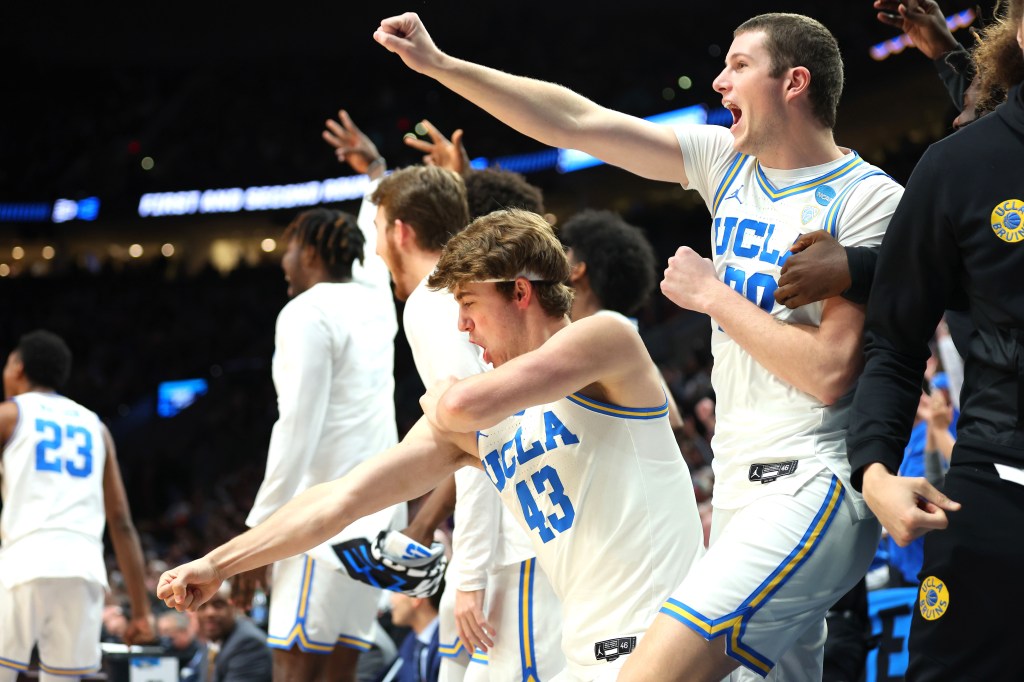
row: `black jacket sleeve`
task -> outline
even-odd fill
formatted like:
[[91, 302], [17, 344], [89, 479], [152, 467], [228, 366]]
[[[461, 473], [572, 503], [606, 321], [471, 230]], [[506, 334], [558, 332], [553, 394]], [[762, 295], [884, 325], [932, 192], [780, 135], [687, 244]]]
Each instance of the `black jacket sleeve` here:
[[928, 344], [958, 278], [961, 268], [955, 235], [940, 198], [944, 195], [943, 181], [948, 179], [931, 147], [924, 156], [912, 175], [882, 243], [865, 321], [865, 368], [856, 391], [847, 441], [854, 488], [860, 490], [863, 466], [881, 461], [893, 472], [898, 471], [920, 397], [924, 367], [930, 352]]
[[845, 247], [851, 281], [850, 287], [842, 293], [843, 297], [854, 303], [863, 304], [867, 302], [875, 272], [878, 257], [879, 247], [852, 247]]

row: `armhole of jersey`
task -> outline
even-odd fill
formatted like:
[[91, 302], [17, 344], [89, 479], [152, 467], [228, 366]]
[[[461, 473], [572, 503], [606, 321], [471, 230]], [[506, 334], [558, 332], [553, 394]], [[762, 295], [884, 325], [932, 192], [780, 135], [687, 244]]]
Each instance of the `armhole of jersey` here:
[[11, 399], [18, 411], [18, 416], [10, 437], [0, 450], [0, 458], [11, 443], [15, 442], [22, 426], [24, 409], [21, 406], [17, 395]]
[[734, 181], [740, 170], [743, 166], [748, 156], [741, 153], [737, 153], [728, 167], [722, 180], [714, 194], [711, 209], [712, 218], [716, 215], [719, 206], [725, 194]]
[[827, 230], [832, 237], [838, 240], [839, 224], [839, 218], [843, 208], [844, 208], [851, 193], [862, 181], [870, 177], [882, 175], [883, 176], [889, 177], [886, 173], [877, 169], [872, 169], [854, 180], [842, 191], [832, 204], [827, 213], [823, 225], [824, 229]]
[[631, 408], [602, 402], [583, 395], [577, 392], [567, 396], [567, 400], [587, 410], [615, 418], [649, 420], [668, 416], [668, 400], [667, 395], [664, 403], [655, 407]]

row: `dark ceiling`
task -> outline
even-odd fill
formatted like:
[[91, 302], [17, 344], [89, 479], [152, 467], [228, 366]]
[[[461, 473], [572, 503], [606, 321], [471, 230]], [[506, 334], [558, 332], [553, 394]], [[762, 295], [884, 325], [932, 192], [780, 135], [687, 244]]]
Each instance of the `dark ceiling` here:
[[[876, 22], [870, 0], [702, 3], [634, 1], [627, 3], [533, 1], [504, 3], [395, 2], [315, 3], [296, 1], [276, 4], [156, 3], [119, 8], [7, 5], [0, 26], [3, 96], [0, 112], [0, 200], [51, 201], [57, 197], [101, 195], [110, 211], [128, 211], [141, 192], [295, 182], [344, 174], [318, 135], [325, 119], [344, 105], [396, 166], [418, 158], [401, 144], [401, 135], [424, 116], [446, 131], [463, 126], [471, 153], [493, 156], [537, 150], [539, 145], [509, 130], [427, 78], [412, 73], [370, 38], [381, 18], [405, 10], [418, 11], [438, 44], [449, 53], [510, 71], [561, 82], [606, 105], [642, 116], [694, 103], [719, 103], [710, 87], [737, 23], [761, 11], [792, 11], [813, 15], [837, 33], [849, 73], [841, 124], [849, 124], [857, 101], [884, 89], [896, 124], [902, 124], [915, 103], [897, 101], [906, 84], [933, 77], [931, 67], [918, 54], [905, 54], [878, 64], [867, 56], [870, 45], [893, 36], [893, 30]], [[966, 2], [943, 2], [947, 14], [971, 6]], [[676, 81], [685, 74], [693, 80], [692, 90], [680, 91]], [[139, 167], [144, 155], [156, 160], [151, 172]], [[889, 112], [875, 112], [883, 128]], [[665, 101], [664, 89], [674, 90], [675, 100]]]

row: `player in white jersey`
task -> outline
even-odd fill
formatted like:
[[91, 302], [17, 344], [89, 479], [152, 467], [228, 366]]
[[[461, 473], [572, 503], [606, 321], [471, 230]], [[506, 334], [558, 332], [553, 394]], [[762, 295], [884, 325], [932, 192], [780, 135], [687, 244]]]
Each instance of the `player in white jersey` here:
[[[545, 574], [534, 566], [535, 553], [527, 537], [503, 508], [488, 479], [476, 468], [463, 468], [455, 473], [456, 495], [452, 558], [440, 610], [441, 680], [447, 682], [460, 679], [514, 682], [527, 679], [548, 680], [564, 666], [559, 640], [559, 606]], [[439, 167], [415, 166], [400, 170], [383, 179], [371, 198], [377, 205], [378, 251], [392, 273], [397, 298], [405, 299], [404, 328], [420, 378], [426, 387], [449, 377], [464, 378], [487, 370], [478, 350], [457, 326], [458, 304], [449, 292], [430, 290], [426, 281], [435, 266], [447, 239], [469, 222], [466, 189], [458, 175]], [[506, 192], [514, 185], [514, 177], [505, 180]], [[530, 572], [530, 581], [521, 581], [523, 572]], [[409, 536], [426, 544], [429, 538]], [[492, 184], [503, 181], [492, 173]]]
[[[370, 211], [363, 211], [360, 220], [339, 211], [320, 208], [301, 213], [285, 231], [286, 252], [281, 260], [291, 300], [281, 311], [276, 326], [273, 377], [278, 396], [279, 417], [272, 431], [265, 476], [246, 523], [252, 526], [261, 522], [296, 495], [317, 484], [343, 476], [369, 456], [397, 442], [393, 397], [393, 340], [398, 328], [386, 267], [373, 253], [375, 234]], [[353, 680], [359, 653], [370, 648], [380, 591], [342, 575], [329, 549], [324, 547], [280, 562], [274, 566], [268, 628], [268, 645], [274, 649], [274, 675], [277, 680]], [[347, 527], [335, 541], [376, 534], [393, 522], [404, 525], [404, 504]], [[258, 570], [240, 580], [238, 603], [250, 603], [249, 590], [264, 577]]]
[[0, 515], [0, 681], [11, 682], [28, 669], [33, 647], [39, 647], [39, 680], [76, 680], [99, 669], [101, 619], [107, 580], [103, 554], [103, 529], [108, 522], [111, 540], [130, 595], [132, 617], [124, 639], [128, 644], [153, 640], [153, 625], [145, 589], [142, 550], [130, 514], [111, 436], [96, 414], [56, 392], [64, 385], [71, 370], [71, 353], [62, 339], [47, 331], [35, 331], [22, 337], [8, 357], [2, 376], [7, 401], [0, 404], [0, 494], [4, 503]]
[[[740, 25], [715, 86], [734, 119], [730, 131], [680, 130], [605, 109], [561, 86], [507, 74], [448, 56], [437, 49], [417, 16], [410, 13], [384, 20], [373, 37], [415, 70], [429, 75], [522, 132], [553, 146], [578, 149], [641, 175], [701, 189], [716, 218], [716, 263], [706, 263], [684, 246], [671, 262], [661, 289], [677, 304], [711, 314], [716, 330], [716, 385], [718, 424], [714, 446], [719, 459], [711, 549], [664, 610], [623, 674], [630, 680], [717, 680], [741, 666], [737, 676], [820, 677], [822, 626], [827, 607], [855, 583], [867, 567], [879, 529], [874, 519], [861, 521], [864, 505], [849, 485], [842, 443], [845, 408], [826, 408], [847, 394], [860, 368], [863, 309], [837, 298], [789, 316], [771, 307], [779, 261], [798, 234], [828, 224], [848, 243], [877, 243], [899, 197], [900, 187], [866, 167], [856, 155], [836, 145], [832, 131], [843, 80], [841, 57], [833, 36], [818, 21], [797, 15], [765, 14]], [[726, 414], [733, 433], [724, 433], [723, 412], [752, 405], [751, 396], [761, 396], [754, 412]]]
[[701, 554], [703, 538], [689, 475], [669, 427], [660, 375], [635, 330], [602, 315], [569, 324], [569, 265], [551, 227], [538, 215], [515, 210], [496, 212], [479, 219], [449, 241], [428, 284], [452, 290], [460, 304], [459, 324], [495, 369], [451, 384], [439, 383], [420, 400], [426, 415], [397, 447], [369, 461], [343, 479], [308, 491], [265, 522], [199, 560], [163, 574], [157, 595], [179, 610], [197, 608], [227, 576], [314, 545], [354, 518], [424, 492], [457, 467], [484, 463], [489, 477], [529, 538], [563, 605], [562, 646], [569, 664], [557, 680], [613, 680], [674, 584], [678, 583]]

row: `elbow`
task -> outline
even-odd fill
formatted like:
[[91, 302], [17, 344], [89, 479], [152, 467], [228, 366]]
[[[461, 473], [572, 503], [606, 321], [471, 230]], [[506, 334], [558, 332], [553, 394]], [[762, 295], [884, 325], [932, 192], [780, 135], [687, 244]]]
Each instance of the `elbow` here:
[[459, 384], [455, 384], [446, 391], [438, 402], [436, 416], [438, 425], [444, 429], [453, 432], [467, 432], [473, 430], [477, 416], [473, 411], [473, 406], [479, 402], [474, 400], [469, 390]]
[[820, 384], [815, 395], [824, 405], [830, 406], [838, 402], [854, 388], [858, 374], [858, 368], [848, 366], [836, 368], [828, 374]]

